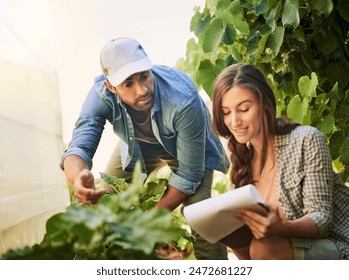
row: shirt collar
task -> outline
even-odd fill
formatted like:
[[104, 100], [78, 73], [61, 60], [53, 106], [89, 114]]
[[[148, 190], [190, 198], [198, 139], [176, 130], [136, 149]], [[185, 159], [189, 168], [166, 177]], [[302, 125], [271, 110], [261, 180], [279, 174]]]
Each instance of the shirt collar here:
[[154, 90], [154, 103], [152, 109], [153, 112], [160, 111], [161, 107], [160, 104], [159, 85], [156, 77], [153, 71], [152, 72], [153, 76]]

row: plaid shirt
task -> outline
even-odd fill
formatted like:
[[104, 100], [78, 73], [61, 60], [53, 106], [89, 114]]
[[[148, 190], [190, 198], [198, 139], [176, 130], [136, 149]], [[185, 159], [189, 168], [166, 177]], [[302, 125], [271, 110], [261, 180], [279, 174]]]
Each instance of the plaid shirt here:
[[328, 148], [322, 134], [315, 128], [308, 126], [298, 126], [289, 135], [276, 135], [275, 147], [277, 154], [278, 166], [277, 181], [277, 193], [283, 212], [288, 220], [294, 220], [303, 216], [307, 216], [313, 219], [319, 230], [319, 234], [318, 238], [328, 238], [334, 241], [341, 253], [343, 259], [349, 259], [349, 187], [345, 186], [332, 168], [332, 159]]

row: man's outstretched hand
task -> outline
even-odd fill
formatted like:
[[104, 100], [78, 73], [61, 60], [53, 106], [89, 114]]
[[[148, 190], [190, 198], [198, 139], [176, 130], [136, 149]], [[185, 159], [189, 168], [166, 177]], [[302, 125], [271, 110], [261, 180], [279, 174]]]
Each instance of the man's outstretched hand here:
[[84, 169], [77, 175], [73, 184], [74, 188], [74, 194], [78, 201], [81, 203], [89, 205], [96, 204], [101, 196], [105, 194], [106, 190], [102, 189], [100, 190], [96, 190], [94, 177], [92, 173], [88, 169]]

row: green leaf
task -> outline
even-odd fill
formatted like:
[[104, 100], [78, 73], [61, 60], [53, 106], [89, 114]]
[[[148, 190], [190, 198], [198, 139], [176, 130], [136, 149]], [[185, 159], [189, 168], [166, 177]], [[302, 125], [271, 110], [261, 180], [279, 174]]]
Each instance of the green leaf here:
[[192, 19], [191, 18], [190, 29], [197, 37], [201, 37], [203, 35], [207, 28], [211, 20], [210, 16], [205, 16], [198, 11], [196, 11], [196, 12]]
[[300, 92], [303, 97], [315, 97], [316, 95], [316, 90], [318, 83], [318, 81], [316, 73], [312, 72], [314, 73], [311, 73], [311, 79], [308, 78], [310, 77], [304, 76], [299, 79], [298, 86]]
[[168, 180], [166, 179], [158, 178], [154, 178], [152, 181], [148, 182], [145, 188], [145, 193], [152, 196], [155, 196], [164, 192], [166, 185], [167, 187]]
[[258, 43], [258, 47], [255, 55], [256, 61], [260, 61], [263, 57], [265, 58], [261, 61], [264, 62], [270, 61], [272, 60], [273, 52], [271, 49], [266, 47], [270, 34], [271, 33], [265, 33], [261, 38]]
[[346, 138], [343, 131], [335, 131], [331, 136], [329, 140], [329, 147], [332, 157], [332, 159], [336, 159], [340, 156], [342, 152], [342, 148], [343, 144], [346, 140]]
[[323, 134], [329, 134], [332, 130], [333, 129], [335, 124], [335, 120], [333, 116], [329, 115], [323, 119], [323, 121], [316, 126]]
[[215, 53], [220, 43], [225, 32], [225, 25], [221, 19], [214, 19], [210, 24], [207, 29], [204, 36], [203, 41], [203, 49], [205, 53]]
[[345, 122], [349, 122], [349, 104], [347, 103], [342, 104], [339, 108], [337, 112], [340, 117], [341, 115], [341, 117]]
[[239, 0], [236, 0], [231, 2], [230, 10], [232, 15], [233, 15], [233, 19], [232, 23], [238, 31], [239, 30], [242, 34], [246, 34], [246, 35], [250, 33], [250, 29], [248, 24], [245, 20], [243, 16], [243, 9], [241, 5]]
[[284, 40], [284, 36], [285, 28], [281, 26], [278, 26], [275, 30], [274, 32], [270, 33], [270, 35], [266, 44], [266, 53], [271, 55], [271, 58], [275, 58], [278, 54], [280, 50], [282, 44]]
[[287, 25], [291, 25], [295, 28], [299, 25], [300, 21], [299, 10], [299, 0], [285, 0], [282, 13], [282, 22], [284, 26]]
[[268, 1], [259, 1], [261, 0], [257, 1], [257, 3], [254, 3], [256, 15], [258, 16], [259, 15], [265, 15], [263, 14], [267, 13], [268, 9], [268, 5], [269, 5]]
[[[123, 228], [129, 228], [133, 230], [126, 233], [123, 237], [121, 242], [117, 243], [125, 249], [132, 249], [136, 248], [142, 251], [146, 254], [150, 254], [154, 249], [155, 244], [177, 239], [178, 239], [183, 231], [172, 222], [172, 218], [169, 210], [158, 208], [145, 213], [140, 210], [136, 210], [128, 214], [128, 217], [124, 216], [124, 220], [119, 221]], [[118, 233], [119, 229], [117, 229]]]
[[139, 188], [142, 188], [143, 186], [144, 181], [145, 177], [142, 172], [141, 164], [140, 161], [137, 161], [134, 168], [133, 172], [132, 183], [133, 185]]
[[339, 12], [340, 16], [348, 22], [349, 22], [349, 1], [347, 0], [339, 0], [336, 6], [336, 10]]
[[66, 211], [62, 217], [62, 220], [76, 224], [84, 224], [88, 229], [93, 230], [97, 229], [99, 227], [104, 223], [104, 219], [102, 215], [99, 215], [97, 211], [92, 207], [86, 206], [80, 208], [72, 207], [68, 207]]
[[217, 63], [213, 65], [210, 60], [206, 59], [205, 58], [200, 64], [199, 68], [197, 72], [197, 82], [203, 85], [204, 90], [206, 91], [209, 96], [211, 95], [213, 86], [213, 83], [215, 79], [218, 75], [226, 66], [224, 60], [220, 60], [220, 59], [215, 62]]
[[228, 24], [225, 30], [225, 31], [222, 41], [223, 39], [224, 44], [229, 45], [233, 44], [235, 40], [236, 36], [236, 32], [235, 28], [232, 25]]
[[246, 52], [246, 47], [240, 43], [235, 41], [231, 47], [231, 54], [234, 59], [238, 62], [242, 62], [242, 57]]
[[328, 27], [325, 27], [320, 29], [321, 32], [319, 32], [313, 36], [314, 41], [317, 45], [318, 49], [324, 54], [328, 55], [330, 54], [339, 47], [337, 41], [337, 40], [333, 32], [333, 30], [329, 30]]
[[312, 0], [312, 6], [313, 10], [318, 10], [320, 13], [326, 15], [324, 16], [329, 16], [332, 11], [334, 7], [332, 0]]
[[270, 25], [272, 31], [276, 31], [275, 30], [277, 26], [277, 22], [280, 16], [282, 7], [282, 2], [280, 1], [276, 1], [276, 6], [272, 8], [270, 12], [268, 17], [266, 19], [266, 23]]
[[344, 85], [348, 86], [349, 85], [348, 81], [349, 66], [349, 60], [346, 62], [342, 61], [338, 62], [328, 63], [325, 74], [327, 79], [334, 85], [337, 81], [338, 82], [340, 90], [341, 88], [342, 90]]
[[222, 0], [218, 2], [217, 8], [215, 13], [215, 17], [216, 19], [220, 19], [222, 20], [224, 24], [229, 24], [234, 21], [234, 17], [231, 12], [229, 8], [230, 4], [231, 4], [231, 0]]
[[128, 185], [124, 178], [118, 178], [114, 176], [111, 176], [105, 173], [101, 172], [100, 173], [101, 179], [105, 181], [110, 187], [112, 187], [115, 192], [118, 193], [123, 190], [127, 188]]
[[125, 210], [134, 208], [137, 204], [138, 205], [139, 200], [139, 196], [142, 191], [142, 190], [139, 186], [131, 184], [126, 192], [121, 192], [118, 196], [119, 198], [118, 205], [120, 208]]
[[293, 97], [287, 107], [287, 116], [297, 123], [303, 124], [304, 119], [307, 114], [308, 108], [308, 102], [307, 98], [305, 98], [302, 100], [299, 95], [297, 95]]
[[345, 165], [349, 165], [349, 141], [347, 138], [343, 144], [342, 149], [342, 153], [340, 157], [341, 162]]

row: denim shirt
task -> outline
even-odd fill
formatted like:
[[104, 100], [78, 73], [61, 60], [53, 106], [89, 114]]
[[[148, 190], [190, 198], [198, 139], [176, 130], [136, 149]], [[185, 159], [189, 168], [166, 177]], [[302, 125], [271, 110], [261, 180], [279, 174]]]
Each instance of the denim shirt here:
[[[154, 104], [151, 110], [151, 121], [153, 132], [166, 151], [177, 159], [179, 165], [178, 170], [171, 174], [169, 180], [170, 185], [189, 195], [194, 194], [196, 189], [200, 184], [205, 169], [209, 169], [225, 172], [229, 166], [229, 161], [219, 140], [211, 128], [211, 116], [206, 106], [198, 93], [197, 89], [191, 79], [181, 71], [164, 66], [154, 65], [152, 69], [154, 84]], [[141, 162], [143, 171], [145, 172], [145, 165], [139, 145], [135, 138], [133, 124], [124, 102], [116, 95], [110, 92], [104, 85], [104, 76], [98, 76], [93, 86], [85, 100], [79, 117], [75, 125], [72, 139], [62, 158], [61, 166], [65, 157], [72, 154], [80, 156], [91, 169], [92, 167], [92, 159], [98, 146], [105, 124], [107, 119], [113, 125], [114, 133], [122, 140], [121, 153], [122, 166], [125, 171], [132, 171], [137, 161]]]

